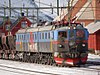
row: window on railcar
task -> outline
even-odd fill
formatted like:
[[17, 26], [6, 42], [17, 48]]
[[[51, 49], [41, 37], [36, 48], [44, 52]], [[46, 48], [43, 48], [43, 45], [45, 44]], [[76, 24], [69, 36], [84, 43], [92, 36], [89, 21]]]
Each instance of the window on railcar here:
[[54, 32], [52, 32], [52, 39], [54, 39]]
[[22, 41], [23, 39], [23, 33], [22, 35]]
[[48, 32], [48, 39], [50, 39], [50, 32]]
[[30, 37], [27, 33], [27, 39], [29, 42], [29, 37]]
[[44, 33], [42, 33], [42, 39], [44, 39]]
[[20, 36], [20, 41], [21, 39], [21, 34]]
[[37, 39], [37, 35], [35, 33], [35, 41]]
[[33, 37], [35, 41], [35, 34], [33, 34]]
[[21, 35], [21, 41], [22, 39], [22, 33]]
[[34, 34], [32, 34], [32, 38], [34, 39]]
[[23, 38], [25, 41], [25, 35], [24, 33], [24, 38]]
[[19, 35], [17, 33], [17, 40], [19, 40]]
[[45, 39], [47, 39], [47, 33], [45, 33]]
[[50, 38], [53, 39], [54, 39], [54, 32], [50, 32]]
[[20, 35], [18, 35], [18, 40], [20, 40]]
[[39, 38], [40, 37], [41, 40], [41, 34], [40, 32], [39, 36], [40, 34]]

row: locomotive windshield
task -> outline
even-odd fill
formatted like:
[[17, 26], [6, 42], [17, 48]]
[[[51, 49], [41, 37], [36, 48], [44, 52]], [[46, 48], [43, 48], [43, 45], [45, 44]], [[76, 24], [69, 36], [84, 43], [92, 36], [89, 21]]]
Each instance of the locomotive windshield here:
[[61, 42], [65, 42], [65, 38], [67, 38], [67, 32], [65, 31], [59, 31], [58, 34], [58, 40]]
[[70, 30], [69, 37], [70, 40], [74, 40], [75, 38], [74, 34], [74, 30]]
[[84, 40], [85, 36], [85, 34], [84, 30], [76, 30], [76, 39], [79, 40]]
[[59, 31], [58, 34], [59, 37], [60, 35], [65, 38], [67, 38], [67, 32], [65, 31]]

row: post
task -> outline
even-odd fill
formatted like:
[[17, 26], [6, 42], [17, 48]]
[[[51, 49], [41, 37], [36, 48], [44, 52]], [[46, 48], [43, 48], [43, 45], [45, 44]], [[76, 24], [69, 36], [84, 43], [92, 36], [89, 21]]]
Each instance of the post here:
[[37, 7], [37, 25], [39, 21], [39, 9]]
[[27, 15], [28, 17], [28, 9], [26, 9]]
[[57, 14], [59, 17], [59, 0], [57, 0]]
[[53, 8], [52, 3], [50, 3], [51, 11], [52, 11], [51, 14], [53, 14]]
[[9, 0], [9, 15], [11, 18], [11, 0]]
[[70, 26], [70, 1], [68, 1], [68, 16], [69, 28]]
[[73, 1], [75, 0], [70, 1], [70, 0], [68, 2], [68, 18], [69, 26], [71, 25], [70, 22], [72, 13], [72, 9]]
[[4, 8], [4, 18], [6, 15], [6, 8]]

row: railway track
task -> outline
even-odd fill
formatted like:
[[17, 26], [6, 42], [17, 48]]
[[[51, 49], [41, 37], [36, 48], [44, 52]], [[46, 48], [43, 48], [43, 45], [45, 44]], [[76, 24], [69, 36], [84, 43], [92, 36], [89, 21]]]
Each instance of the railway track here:
[[[98, 61], [99, 62], [95, 61], [97, 62], [93, 61], [87, 61], [87, 63], [83, 65], [77, 66], [75, 67], [79, 67], [77, 68], [81, 67], [85, 68], [94, 69], [100, 70], [100, 68], [90, 68], [90, 66], [100, 66], [100, 62]], [[42, 64], [43, 65], [45, 65], [57, 67], [68, 67], [72, 68], [74, 66], [70, 66], [68, 65], [69, 66], [65, 65], [64, 66], [62, 65], [55, 65], [57, 64], [53, 65], [49, 64], [50, 65], [46, 64]], [[25, 63], [31, 63], [29, 62], [19, 60], [21, 61], [19, 61], [13, 60], [13, 61]], [[36, 64], [40, 64], [42, 63], [33, 63]], [[12, 61], [11, 59], [10, 61]]]
[[3, 65], [0, 64], [0, 70], [11, 72], [19, 74], [30, 75], [41, 75], [39, 74], [44, 75], [57, 75], [59, 74], [50, 73], [38, 71], [36, 71], [25, 69], [13, 67], [9, 66]]
[[94, 62], [96, 61], [92, 62], [94, 61], [87, 61], [87, 64], [98, 65], [100, 65], [100, 61], [96, 62], [98, 61]]
[[[53, 66], [41, 64], [31, 63], [22, 62], [16, 61], [18, 62], [14, 61], [4, 60], [0, 60], [0, 70], [3, 70], [15, 73], [26, 75], [76, 75], [74, 74], [81, 75], [100, 75], [100, 69], [99, 70], [100, 67], [99, 65], [99, 68], [93, 67], [95, 68], [91, 67], [89, 66], [93, 66], [89, 64], [83, 65], [79, 67], [69, 67], [71, 68], [67, 67], [63, 67]], [[69, 72], [74, 72], [72, 73], [67, 73]], [[19, 66], [16, 66], [17, 65]], [[87, 74], [88, 73], [90, 74]]]
[[[80, 65], [79, 67], [72, 67], [77, 70], [82, 70], [86, 72], [89, 72], [87, 71], [91, 72], [91, 74], [95, 72], [97, 72], [97, 75], [100, 75], [100, 62], [86, 61], [88, 62], [84, 65]], [[85, 75], [85, 74], [84, 73], [84, 75]], [[89, 73], [89, 75], [90, 75], [90, 74]], [[94, 73], [94, 75], [95, 75], [95, 74]]]

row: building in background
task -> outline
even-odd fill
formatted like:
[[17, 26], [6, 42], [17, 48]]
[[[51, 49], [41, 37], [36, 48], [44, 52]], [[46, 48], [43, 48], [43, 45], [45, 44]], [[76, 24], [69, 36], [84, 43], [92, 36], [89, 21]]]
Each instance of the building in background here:
[[14, 20], [15, 19], [9, 19], [11, 18], [7, 17], [1, 22], [0, 28], [0, 32], [5, 35], [8, 35], [9, 33], [9, 32], [13, 35], [15, 35], [18, 30], [22, 28], [26, 28], [31, 26], [32, 23], [27, 17], [23, 16], [21, 17], [20, 17]]

